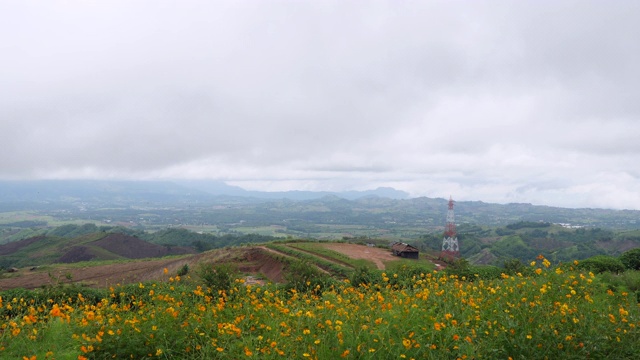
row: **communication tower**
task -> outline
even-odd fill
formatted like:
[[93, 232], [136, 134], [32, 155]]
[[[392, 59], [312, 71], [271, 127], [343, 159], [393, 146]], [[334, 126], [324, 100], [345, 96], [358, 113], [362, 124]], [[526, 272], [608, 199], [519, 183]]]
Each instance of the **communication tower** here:
[[454, 211], [454, 202], [451, 197], [448, 203], [448, 210], [446, 218], [446, 225], [442, 247], [442, 256], [446, 258], [459, 257], [459, 248], [456, 230]]

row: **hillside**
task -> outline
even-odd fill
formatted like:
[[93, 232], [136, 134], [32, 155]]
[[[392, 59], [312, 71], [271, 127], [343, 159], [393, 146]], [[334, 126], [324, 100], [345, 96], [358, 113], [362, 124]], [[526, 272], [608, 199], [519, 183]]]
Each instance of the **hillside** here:
[[[631, 249], [640, 247], [640, 232], [636, 230], [616, 231], [598, 228], [567, 228], [559, 225], [541, 222], [518, 222], [502, 227], [484, 227], [463, 225], [458, 228], [458, 238], [461, 255], [472, 263], [501, 265], [505, 260], [516, 259], [527, 261], [540, 255], [556, 262], [567, 262], [584, 259], [597, 255], [604, 255], [617, 256]], [[442, 235], [437, 234], [423, 236], [414, 244], [423, 250], [440, 250], [442, 243]]]
[[[199, 254], [189, 254], [160, 258], [138, 259], [140, 260], [122, 259], [115, 261], [85, 261], [78, 264], [50, 264], [35, 268], [20, 268], [16, 273], [5, 273], [0, 276], [0, 291], [15, 288], [36, 288], [54, 283], [77, 283], [93, 287], [106, 287], [114, 285], [166, 279], [164, 269], [173, 274], [178, 273], [185, 265], [196, 270], [200, 264], [230, 264], [241, 273], [252, 278], [258, 278], [276, 283], [285, 281], [286, 273], [293, 262], [302, 261], [322, 272], [338, 278], [347, 278], [359, 267], [382, 270], [403, 265], [424, 268], [427, 272], [436, 268], [431, 259], [407, 260], [392, 256], [388, 249], [343, 243], [289, 242], [285, 243], [228, 248], [209, 251]], [[111, 242], [119, 245], [111, 247], [122, 254], [122, 244], [128, 244], [134, 240], [120, 235], [110, 235], [93, 242], [93, 246]], [[137, 253], [130, 253], [129, 256], [140, 256], [144, 249], [158, 250], [148, 245], [142, 245]], [[73, 246], [74, 250], [83, 247]]]
[[177, 246], [164, 246], [150, 243], [133, 236], [116, 233], [96, 232], [69, 239], [64, 237], [50, 236], [38, 236], [0, 245], [0, 266], [5, 268], [16, 267], [36, 266], [55, 263], [71, 263], [83, 261], [100, 260], [136, 259], [195, 253], [194, 249]]
[[[364, 245], [310, 242], [280, 242], [267, 245], [214, 250], [202, 254], [150, 260], [135, 260], [94, 266], [84, 263], [75, 266], [58, 265], [32, 271], [25, 269], [0, 276], [0, 312], [7, 326], [0, 336], [0, 358], [144, 358], [159, 357], [182, 359], [237, 359], [252, 356], [268, 359], [294, 358], [333, 359], [336, 353], [347, 359], [409, 358], [422, 359], [480, 358], [566, 359], [637, 358], [640, 326], [638, 272], [629, 268], [622, 274], [595, 274], [578, 262], [558, 266], [541, 257], [514, 268], [466, 267], [460, 261], [444, 271], [433, 272], [418, 261], [402, 262], [389, 257], [389, 250]], [[372, 269], [366, 264], [378, 255], [385, 269]], [[352, 267], [348, 278], [325, 274]], [[302, 263], [295, 259], [302, 254], [310, 262]], [[62, 285], [73, 280], [77, 285]], [[238, 274], [228, 264], [237, 266]]]

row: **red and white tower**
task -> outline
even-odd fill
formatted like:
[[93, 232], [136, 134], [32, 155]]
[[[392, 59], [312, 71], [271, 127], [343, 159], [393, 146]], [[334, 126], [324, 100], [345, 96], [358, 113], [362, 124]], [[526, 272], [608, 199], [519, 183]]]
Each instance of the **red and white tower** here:
[[442, 247], [442, 253], [443, 257], [459, 257], [459, 248], [457, 236], [456, 231], [455, 219], [454, 214], [454, 202], [451, 197], [448, 204], [448, 210], [446, 218], [446, 225]]

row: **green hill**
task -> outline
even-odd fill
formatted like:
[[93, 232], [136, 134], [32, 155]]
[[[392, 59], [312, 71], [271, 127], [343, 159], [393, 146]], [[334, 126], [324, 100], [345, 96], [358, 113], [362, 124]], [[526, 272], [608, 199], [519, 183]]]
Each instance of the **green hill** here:
[[82, 261], [97, 260], [136, 259], [193, 253], [193, 249], [185, 247], [173, 246], [165, 246], [151, 243], [129, 235], [119, 233], [95, 232], [72, 238], [48, 235], [34, 237], [0, 245], [0, 268], [37, 266], [56, 263], [70, 263]]

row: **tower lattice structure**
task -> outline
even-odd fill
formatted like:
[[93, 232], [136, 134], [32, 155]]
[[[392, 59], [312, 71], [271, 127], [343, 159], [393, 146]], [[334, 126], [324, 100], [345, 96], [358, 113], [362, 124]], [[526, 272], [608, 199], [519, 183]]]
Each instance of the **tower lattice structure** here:
[[448, 257], [459, 257], [459, 247], [456, 230], [454, 211], [454, 202], [451, 197], [448, 203], [448, 210], [446, 220], [446, 225], [442, 247], [442, 252], [443, 256]]

